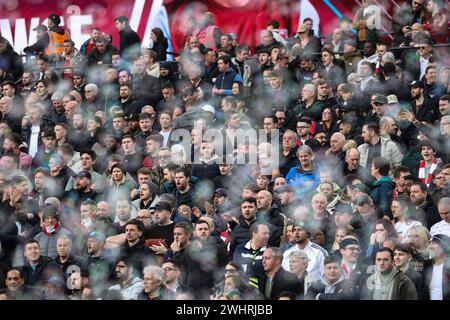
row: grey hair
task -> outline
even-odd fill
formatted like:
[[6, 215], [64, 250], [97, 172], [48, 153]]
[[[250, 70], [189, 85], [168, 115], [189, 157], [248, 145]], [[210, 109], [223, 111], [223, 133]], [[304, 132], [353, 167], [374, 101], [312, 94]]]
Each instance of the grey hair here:
[[444, 206], [448, 208], [450, 208], [450, 197], [444, 197], [440, 199], [438, 203], [438, 206]]
[[382, 56], [382, 60], [384, 63], [389, 62], [395, 63], [395, 57], [393, 53], [389, 51], [387, 52]]
[[297, 157], [300, 153], [300, 152], [309, 154], [309, 155], [313, 156], [313, 152], [311, 148], [310, 147], [306, 145], [303, 145], [299, 147], [297, 151]]
[[99, 91], [98, 86], [96, 84], [90, 83], [86, 85], [85, 90], [92, 90], [95, 96], [96, 95], [97, 95]]
[[384, 116], [380, 118], [379, 122], [380, 128], [382, 128], [389, 122], [394, 121], [394, 119], [388, 116]]
[[265, 250], [272, 250], [273, 256], [273, 257], [278, 258], [281, 260], [283, 257], [283, 253], [281, 249], [277, 247], [270, 247]]
[[144, 268], [143, 273], [148, 273], [152, 274], [155, 280], [157, 280], [161, 281], [162, 285], [166, 285], [166, 280], [167, 280], [165, 272], [162, 268], [157, 266], [149, 265]]
[[59, 92], [54, 92], [51, 97], [51, 100], [55, 100], [62, 101], [63, 99], [63, 94]]
[[305, 251], [301, 250], [297, 251], [294, 251], [289, 254], [289, 258], [297, 258], [301, 260], [305, 260], [308, 261], [308, 256]]
[[60, 236], [57, 238], [57, 242], [59, 240], [64, 240], [68, 241], [72, 246], [73, 241], [72, 240], [68, 235], [64, 234]]

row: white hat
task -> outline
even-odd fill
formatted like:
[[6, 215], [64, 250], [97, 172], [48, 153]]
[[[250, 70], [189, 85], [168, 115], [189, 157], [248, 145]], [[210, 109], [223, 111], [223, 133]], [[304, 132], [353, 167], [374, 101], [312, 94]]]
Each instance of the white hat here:
[[216, 112], [214, 108], [214, 107], [208, 104], [202, 106], [202, 110], [213, 113], [214, 116]]

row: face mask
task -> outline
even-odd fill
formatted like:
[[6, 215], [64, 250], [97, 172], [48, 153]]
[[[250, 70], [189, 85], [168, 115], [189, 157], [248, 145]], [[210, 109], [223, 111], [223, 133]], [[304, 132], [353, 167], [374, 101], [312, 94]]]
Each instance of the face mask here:
[[54, 226], [45, 226], [45, 230], [47, 234], [51, 234], [55, 232], [56, 230]]

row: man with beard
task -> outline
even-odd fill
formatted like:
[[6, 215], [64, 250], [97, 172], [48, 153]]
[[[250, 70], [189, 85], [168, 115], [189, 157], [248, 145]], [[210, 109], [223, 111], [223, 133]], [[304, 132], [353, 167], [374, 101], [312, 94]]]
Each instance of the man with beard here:
[[152, 181], [156, 184], [161, 188], [164, 180], [164, 170], [168, 165], [172, 163], [171, 158], [171, 149], [166, 147], [164, 147], [159, 149], [157, 156], [158, 163], [154, 168], [151, 175], [152, 177]]
[[[88, 172], [91, 176], [92, 180], [91, 189], [95, 191], [98, 195], [104, 192], [106, 184], [106, 178], [94, 170], [94, 166], [96, 163], [96, 153], [91, 150], [83, 150], [80, 154], [81, 165], [81, 169]], [[65, 191], [69, 191], [76, 187], [76, 177], [72, 176], [67, 183], [65, 187]]]
[[426, 184], [419, 182], [414, 182], [410, 188], [410, 198], [413, 203], [416, 207], [417, 212], [416, 216], [421, 223], [430, 230], [433, 225], [441, 220], [436, 204], [434, 204], [431, 198], [428, 194], [428, 190]]
[[125, 231], [127, 223], [131, 220], [131, 212], [132, 210], [130, 202], [126, 199], [122, 198], [116, 200], [115, 207], [115, 211], [116, 213], [114, 223], [112, 224], [112, 228], [115, 229], [116, 234], [125, 234]]
[[24, 71], [22, 75], [21, 85], [18, 91], [18, 94], [24, 99], [28, 97], [33, 90], [34, 86], [34, 75], [32, 72], [28, 71]]
[[430, 300], [448, 300], [450, 297], [450, 287], [449, 283], [450, 269], [449, 267], [450, 263], [449, 255], [450, 251], [450, 237], [442, 234], [435, 234], [431, 240], [430, 253], [431, 259], [425, 261], [423, 273], [426, 285], [430, 295]]
[[[251, 239], [250, 229], [251, 225], [256, 222], [257, 200], [253, 197], [244, 197], [240, 205], [240, 215], [237, 226], [232, 227], [232, 231], [230, 237], [230, 255], [233, 255], [236, 247], [241, 244], [244, 244]], [[235, 225], [234, 221], [232, 224]]]
[[410, 91], [411, 103], [412, 111], [418, 121], [424, 122], [424, 121], [432, 125], [437, 118], [438, 112], [436, 104], [429, 96], [424, 93], [424, 86], [422, 82], [418, 81], [413, 81], [410, 85]]
[[131, 85], [127, 84], [122, 84], [120, 87], [119, 91], [120, 99], [120, 105], [123, 111], [125, 118], [127, 118], [132, 115], [136, 115], [140, 114], [141, 109], [140, 111], [141, 106], [132, 96], [132, 92]]
[[[75, 189], [71, 189], [70, 191], [66, 191], [64, 198], [67, 206], [72, 210], [78, 209], [80, 207], [81, 203], [89, 199], [97, 201], [99, 197], [96, 191], [91, 188], [92, 184], [92, 177], [89, 171], [81, 170], [75, 177]], [[68, 215], [72, 214], [69, 211], [67, 214]]]
[[308, 264], [307, 271], [313, 281], [320, 280], [324, 270], [324, 261], [328, 254], [325, 249], [309, 240], [309, 233], [301, 223], [295, 223], [293, 227], [294, 243], [297, 245], [295, 245], [284, 252], [282, 265], [284, 270], [289, 271], [289, 256], [291, 252], [303, 250], [308, 256], [309, 261]]
[[123, 300], [137, 300], [139, 294], [144, 288], [143, 280], [139, 278], [139, 269], [133, 259], [125, 255], [120, 257], [116, 264], [115, 269], [115, 276], [118, 283], [108, 289], [109, 292], [114, 291], [119, 291]]
[[191, 175], [188, 169], [184, 168], [180, 168], [175, 171], [175, 179], [176, 189], [174, 194], [176, 201], [176, 208], [183, 204], [193, 208], [195, 204], [194, 203], [194, 199], [195, 191], [194, 186], [190, 184]]
[[122, 254], [127, 256], [135, 262], [137, 270], [142, 270], [144, 266], [155, 263], [155, 257], [154, 252], [145, 245], [144, 229], [145, 229], [144, 223], [140, 220], [136, 219], [133, 219], [128, 221], [125, 225], [125, 234], [126, 240], [124, 244], [121, 249]]
[[157, 106], [159, 101], [163, 98], [161, 91], [161, 84], [159, 79], [153, 76], [149, 75], [146, 71], [146, 67], [145, 63], [143, 59], [138, 59], [134, 61], [134, 70], [133, 77], [131, 81], [134, 93], [135, 98], [143, 105], [148, 104], [153, 106]]
[[94, 296], [101, 297], [110, 285], [110, 281], [113, 279], [114, 273], [114, 262], [104, 249], [105, 239], [105, 235], [99, 231], [90, 232], [87, 242], [87, 256], [83, 261], [81, 265], [81, 270], [88, 270], [89, 274], [89, 281], [90, 287], [93, 291]]
[[145, 239], [147, 240], [151, 239], [159, 243], [149, 246], [156, 254], [165, 254], [170, 244], [173, 243], [174, 238], [173, 234], [174, 228], [174, 223], [171, 219], [172, 211], [173, 209], [169, 203], [165, 201], [159, 201], [155, 206], [155, 223], [150, 228], [145, 231]]
[[19, 148], [22, 143], [22, 141], [20, 137], [17, 133], [12, 133], [12, 134], [5, 136], [5, 138], [3, 144], [3, 154], [10, 152], [17, 156], [19, 160], [19, 168], [23, 170], [26, 170], [30, 168], [32, 161], [32, 160], [31, 156], [23, 152]]
[[[210, 294], [210, 290], [214, 285], [217, 270], [221, 270], [228, 262], [230, 258], [225, 247], [216, 241], [211, 235], [211, 228], [207, 221], [200, 219], [195, 224], [194, 237], [192, 241], [188, 240], [184, 240], [185, 244], [177, 244], [178, 233], [188, 237], [191, 235], [189, 223], [183, 222], [177, 223], [174, 229], [174, 244], [171, 246], [184, 248], [176, 260], [180, 261], [183, 281], [187, 287], [191, 288], [196, 294], [198, 298], [203, 299], [207, 298]], [[189, 228], [186, 231], [185, 227]]]
[[74, 151], [80, 152], [82, 150], [86, 148], [89, 140], [90, 135], [86, 128], [86, 123], [85, 125], [86, 120], [84, 114], [80, 111], [76, 111], [73, 116], [71, 123], [71, 128], [68, 133], [67, 138], [67, 142], [73, 146]]

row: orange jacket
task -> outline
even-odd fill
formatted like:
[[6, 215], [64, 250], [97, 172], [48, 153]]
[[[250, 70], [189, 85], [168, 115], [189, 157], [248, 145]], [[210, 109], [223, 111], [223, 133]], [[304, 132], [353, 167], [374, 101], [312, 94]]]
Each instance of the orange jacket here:
[[63, 45], [65, 40], [70, 40], [70, 36], [67, 30], [66, 29], [62, 35], [58, 33], [51, 31], [47, 31], [49, 38], [49, 44], [46, 49], [45, 52], [46, 56], [61, 55], [64, 51], [64, 45]]

